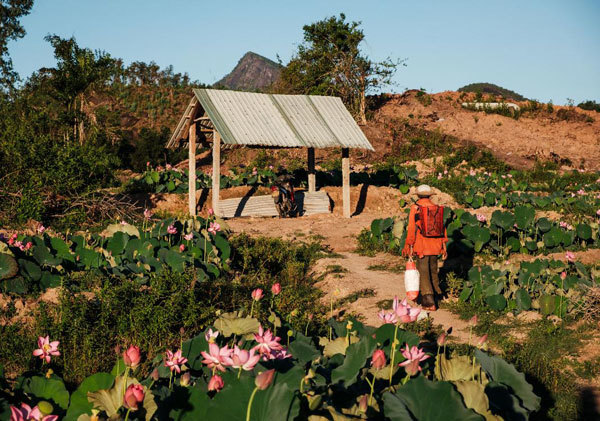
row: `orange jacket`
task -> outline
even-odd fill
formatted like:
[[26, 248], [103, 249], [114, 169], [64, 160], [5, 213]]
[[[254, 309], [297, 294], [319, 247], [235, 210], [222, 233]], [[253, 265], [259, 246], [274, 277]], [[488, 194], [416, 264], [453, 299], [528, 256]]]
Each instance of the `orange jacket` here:
[[408, 255], [411, 245], [413, 248], [413, 252], [420, 257], [432, 255], [438, 255], [443, 254], [445, 244], [448, 240], [446, 230], [444, 230], [444, 237], [436, 238], [428, 238], [423, 236], [420, 231], [421, 225], [421, 220], [415, 221], [415, 217], [418, 212], [418, 205], [425, 206], [432, 206], [436, 205], [429, 198], [422, 198], [417, 201], [415, 205], [411, 206], [407, 231], [407, 236], [405, 246], [403, 250], [403, 255]]

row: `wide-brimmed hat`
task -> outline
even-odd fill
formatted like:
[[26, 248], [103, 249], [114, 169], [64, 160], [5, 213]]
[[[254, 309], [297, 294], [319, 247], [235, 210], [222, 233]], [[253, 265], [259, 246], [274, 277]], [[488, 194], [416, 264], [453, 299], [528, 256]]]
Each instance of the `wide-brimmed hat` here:
[[431, 187], [428, 185], [422, 184], [424, 185], [419, 185], [416, 190], [416, 194], [421, 197], [427, 197], [431, 196], [435, 194]]

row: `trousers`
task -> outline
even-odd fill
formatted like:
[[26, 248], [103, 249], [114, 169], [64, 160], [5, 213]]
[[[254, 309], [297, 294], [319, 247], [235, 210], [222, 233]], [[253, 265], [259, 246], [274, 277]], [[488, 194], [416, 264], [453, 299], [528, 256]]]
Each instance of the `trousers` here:
[[434, 293], [442, 294], [439, 284], [438, 269], [438, 255], [427, 255], [420, 258], [417, 257], [415, 264], [420, 276], [420, 295], [433, 295]]

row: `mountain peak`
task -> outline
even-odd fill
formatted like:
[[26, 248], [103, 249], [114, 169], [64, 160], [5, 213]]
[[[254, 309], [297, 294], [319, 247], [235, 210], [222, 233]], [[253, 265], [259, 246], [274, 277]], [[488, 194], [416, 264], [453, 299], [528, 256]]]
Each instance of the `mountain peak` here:
[[276, 81], [280, 73], [281, 65], [265, 57], [251, 51], [247, 51], [242, 57], [232, 71], [213, 85], [216, 87], [222, 87], [235, 90], [256, 91], [261, 91], [266, 89]]

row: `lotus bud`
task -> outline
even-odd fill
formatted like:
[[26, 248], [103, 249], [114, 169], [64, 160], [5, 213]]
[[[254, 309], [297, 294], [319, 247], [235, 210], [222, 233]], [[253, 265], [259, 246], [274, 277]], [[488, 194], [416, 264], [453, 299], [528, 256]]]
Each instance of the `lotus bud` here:
[[272, 294], [274, 295], [278, 295], [281, 291], [281, 287], [280, 283], [275, 283], [271, 288]]
[[358, 408], [360, 412], [365, 413], [367, 412], [368, 406], [368, 395], [366, 394], [364, 395], [362, 395], [358, 403]]
[[560, 278], [563, 280], [566, 279], [567, 275], [568, 274], [564, 271], [560, 274]]
[[375, 369], [382, 369], [387, 364], [385, 354], [383, 350], [378, 349], [373, 352], [371, 364]]
[[273, 369], [262, 372], [260, 372], [255, 379], [255, 384], [260, 390], [264, 390], [268, 388], [269, 386], [273, 381], [275, 373], [275, 369]]
[[180, 381], [180, 385], [186, 387], [190, 384], [191, 376], [189, 372], [185, 372], [181, 377]]
[[151, 372], [150, 377], [151, 377], [153, 381], [158, 381], [159, 377], [159, 372], [157, 368], [156, 368]]
[[476, 326], [478, 321], [478, 318], [476, 314], [469, 320], [469, 325], [472, 326]]
[[290, 313], [290, 317], [296, 317], [298, 315], [298, 311], [299, 310], [295, 309]]
[[123, 354], [123, 358], [125, 365], [134, 369], [138, 366], [141, 359], [140, 351], [139, 347], [131, 345]]
[[144, 400], [145, 393], [144, 388], [141, 384], [132, 384], [126, 389], [123, 401], [123, 405], [128, 409], [134, 410], [134, 411], [138, 409], [139, 404], [141, 404]]
[[442, 347], [443, 346], [444, 346], [447, 340], [447, 336], [446, 332], [444, 332], [438, 337], [437, 342], [438, 346]]
[[218, 392], [219, 391], [224, 387], [224, 383], [222, 377], [218, 375], [213, 375], [210, 380], [208, 386], [208, 390], [210, 391], [214, 391]]
[[486, 343], [488, 337], [487, 333], [477, 340], [476, 345], [476, 346], [480, 348]]
[[185, 332], [184, 326], [183, 328], [182, 326], [179, 330], [179, 332], [180, 336], [184, 336]]
[[263, 296], [263, 290], [260, 288], [256, 288], [258, 289], [253, 290], [251, 294], [252, 299], [255, 301], [259, 301]]

